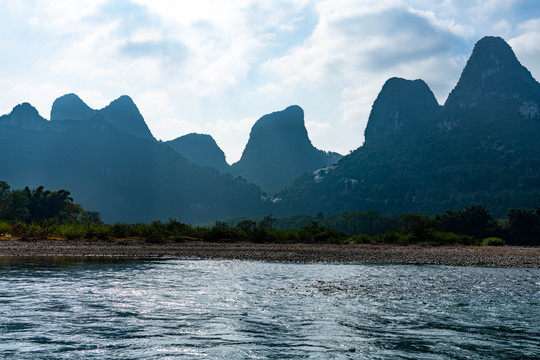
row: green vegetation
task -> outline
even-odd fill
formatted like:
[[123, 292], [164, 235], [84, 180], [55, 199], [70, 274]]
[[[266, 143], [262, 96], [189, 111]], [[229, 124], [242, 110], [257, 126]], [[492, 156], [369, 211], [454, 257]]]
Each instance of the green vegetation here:
[[501, 246], [506, 245], [505, 241], [503, 239], [496, 237], [490, 237], [482, 240], [480, 244], [482, 246]]
[[88, 212], [83, 209], [81, 205], [74, 203], [69, 191], [63, 190], [53, 191], [45, 190], [42, 185], [33, 190], [27, 187], [22, 190], [10, 190], [10, 185], [4, 181], [0, 181], [0, 220], [44, 224], [60, 224], [72, 222], [84, 223], [87, 222], [100, 222], [100, 217], [98, 212]]
[[435, 246], [456, 245], [479, 245], [486, 246], [519, 245], [540, 246], [540, 206], [530, 210], [512, 209], [507, 214], [508, 218], [496, 221], [484, 206], [466, 207], [457, 211], [449, 210], [434, 216], [410, 213], [399, 216], [385, 216], [375, 211], [361, 211], [347, 212], [335, 217], [326, 217], [320, 212], [314, 217], [303, 215], [280, 219], [275, 218], [270, 215], [260, 218], [220, 221], [204, 226], [194, 226], [172, 219], [167, 222], [157, 221], [149, 223], [122, 223], [106, 224], [101, 221], [98, 213], [86, 211], [79, 205], [74, 203], [67, 190], [52, 191], [46, 190], [41, 186], [35, 189], [11, 190], [6, 182], [0, 181], [0, 239], [18, 238], [23, 239], [76, 239], [101, 240], [144, 239], [147, 243], [181, 242], [192, 240], [216, 242], [293, 243], [326, 243], [339, 244], [348, 243]]

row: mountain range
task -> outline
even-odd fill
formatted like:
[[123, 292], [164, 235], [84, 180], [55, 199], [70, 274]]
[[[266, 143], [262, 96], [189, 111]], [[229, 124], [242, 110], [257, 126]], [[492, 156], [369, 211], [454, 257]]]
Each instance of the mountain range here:
[[200, 222], [239, 216], [314, 214], [320, 212], [331, 215], [353, 210], [377, 210], [386, 214], [414, 212], [431, 214], [477, 204], [490, 208], [495, 216], [502, 216], [509, 208], [537, 206], [540, 202], [540, 85], [518, 61], [509, 45], [499, 37], [485, 37], [476, 44], [458, 82], [442, 107], [424, 81], [392, 78], [385, 83], [373, 104], [366, 129], [364, 144], [346, 156], [317, 149], [312, 145], [305, 127], [303, 110], [297, 105], [261, 117], [253, 126], [241, 159], [229, 166], [223, 152], [209, 134], [188, 134], [171, 141], [163, 142], [155, 140], [131, 97], [122, 96], [100, 110], [91, 109], [76, 94], [67, 94], [54, 101], [48, 122], [28, 103], [17, 105], [10, 114], [0, 117], [0, 140], [3, 146], [3, 158], [0, 177], [14, 187], [45, 185], [49, 189], [66, 188], [87, 209], [101, 212], [105, 221], [147, 221], [172, 218], [190, 222]]
[[291, 186], [275, 195], [280, 214], [312, 213], [315, 209], [332, 215], [347, 210], [375, 209], [385, 213], [403, 213], [412, 212], [432, 214], [478, 204], [486, 206], [497, 216], [502, 216], [511, 208], [535, 207], [540, 203], [540, 85], [518, 61], [509, 45], [500, 37], [485, 37], [476, 44], [458, 82], [443, 106], [439, 105], [428, 86], [421, 80], [389, 79], [384, 85], [373, 105], [366, 130], [364, 145], [345, 157], [334, 166], [299, 177]]

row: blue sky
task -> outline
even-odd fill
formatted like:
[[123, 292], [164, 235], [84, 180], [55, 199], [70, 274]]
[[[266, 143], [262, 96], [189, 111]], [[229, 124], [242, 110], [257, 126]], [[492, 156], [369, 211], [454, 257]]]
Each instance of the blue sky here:
[[0, 48], [2, 52], [0, 114], [9, 113], [14, 106], [25, 101], [35, 105], [43, 117], [48, 118], [53, 100], [66, 93], [76, 93], [91, 107], [99, 109], [123, 94], [133, 97], [155, 138], [167, 140], [192, 132], [211, 134], [226, 153], [229, 163], [237, 161], [248, 139], [251, 126], [263, 115], [297, 103], [304, 109], [306, 124], [312, 143], [318, 148], [346, 153], [362, 145], [364, 131], [372, 104], [385, 81], [393, 76], [426, 81], [442, 105], [456, 82], [476, 41], [487, 35], [501, 36], [512, 46], [518, 58], [538, 80], [540, 76], [540, 3], [536, 0], [444, 0], [438, 1], [414, 0], [312, 0], [229, 1], [189, 0], [80, 0], [0, 1]]

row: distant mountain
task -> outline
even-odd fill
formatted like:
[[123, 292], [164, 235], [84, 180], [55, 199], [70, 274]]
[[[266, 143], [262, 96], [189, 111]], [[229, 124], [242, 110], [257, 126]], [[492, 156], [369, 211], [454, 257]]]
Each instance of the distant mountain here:
[[66, 120], [83, 120], [88, 119], [96, 115], [98, 111], [92, 109], [75, 94], [71, 93], [62, 96], [56, 99], [53, 103], [51, 111], [50, 116], [51, 121]]
[[124, 133], [114, 126], [100, 113], [87, 120], [63, 120], [45, 121], [29, 103], [17, 106], [10, 114], [0, 118], [0, 142], [2, 146], [2, 165], [0, 169], [0, 179], [7, 181], [13, 188], [45, 186], [50, 189], [68, 189], [76, 200], [87, 209], [101, 212], [105, 221], [109, 222], [166, 220], [172, 218], [189, 222], [200, 222], [250, 214], [263, 214], [261, 203], [261, 191], [257, 186], [235, 179], [230, 175], [223, 175], [213, 169], [200, 167], [191, 163], [184, 157], [164, 144]]
[[412, 81], [399, 78], [390, 78], [384, 85], [373, 105], [367, 126], [365, 132], [365, 145], [385, 144], [387, 142], [406, 141], [423, 133], [425, 129], [435, 126], [433, 119], [440, 111], [440, 107], [435, 97], [425, 82], [421, 80], [416, 80]]
[[[68, 94], [56, 100], [51, 111], [51, 121], [47, 121], [28, 103], [17, 105], [11, 113], [0, 117], [0, 143], [2, 147], [0, 178], [15, 187], [44, 185], [48, 189], [66, 188], [86, 209], [100, 211], [106, 221], [147, 221], [172, 218], [190, 222], [201, 222], [240, 216], [315, 214], [319, 212], [332, 215], [354, 210], [377, 210], [385, 214], [411, 212], [432, 214], [478, 204], [491, 208], [493, 216], [502, 216], [510, 208], [532, 208], [540, 203], [540, 85], [518, 61], [509, 45], [501, 38], [487, 37], [477, 43], [459, 81], [443, 106], [439, 105], [428, 86], [422, 80], [388, 79], [373, 105], [366, 130], [364, 145], [345, 157], [316, 149], [310, 142], [305, 126], [303, 110], [296, 105], [262, 117], [254, 124], [241, 159], [230, 168], [232, 174], [221, 174], [218, 170], [227, 169], [224, 155], [209, 135], [190, 134], [167, 143], [155, 141], [133, 101], [128, 96], [122, 96], [103, 109], [93, 110], [74, 94]], [[272, 196], [265, 195], [257, 185]]]
[[113, 101], [105, 108], [98, 110], [92, 109], [86, 104], [75, 94], [67, 94], [54, 101], [51, 111], [51, 121], [68, 120], [83, 120], [88, 119], [97, 114], [102, 115], [104, 119], [124, 133], [130, 134], [141, 138], [154, 139], [147, 125], [137, 107], [129, 96], [124, 95]]
[[276, 204], [273, 215], [287, 215], [301, 213], [313, 214], [319, 211], [329, 215], [349, 210], [375, 209], [385, 213], [403, 213], [412, 212], [434, 214], [448, 209], [480, 204], [490, 208], [495, 216], [502, 216], [510, 208], [532, 208], [540, 203], [540, 118], [538, 109], [540, 102], [540, 85], [519, 62], [509, 46], [500, 38], [487, 37], [477, 43], [459, 81], [443, 107], [439, 107], [427, 85], [419, 80], [411, 81], [393, 78], [387, 81], [374, 103], [365, 133], [365, 144], [339, 161], [335, 166], [300, 177], [289, 187], [275, 195], [273, 200]]
[[226, 172], [230, 171], [230, 167], [226, 160], [225, 154], [219, 147], [211, 135], [191, 133], [164, 143], [182, 155], [195, 164], [205, 167], [210, 167], [218, 170], [221, 172]]
[[290, 106], [284, 110], [265, 115], [258, 120], [251, 129], [250, 136], [241, 158], [238, 162], [232, 165], [232, 172], [260, 186], [264, 190], [272, 193], [286, 186], [295, 178], [305, 172], [325, 167], [336, 162], [342, 156], [336, 153], [329, 153], [316, 149], [310, 142], [304, 122], [304, 111], [298, 106]]
[[523, 117], [539, 117], [538, 100], [540, 96], [540, 85], [526, 68], [520, 64], [510, 46], [501, 37], [485, 37], [476, 44], [456, 87], [452, 90], [445, 104], [445, 110], [457, 112], [470, 110], [471, 108], [501, 104], [507, 106], [510, 102], [519, 105], [513, 109], [518, 110]]
[[38, 112], [31, 104], [27, 103], [23, 103], [14, 107], [10, 114], [4, 115], [0, 117], [0, 125], [13, 126], [19, 127], [25, 129], [37, 131], [43, 131], [47, 126], [47, 120], [40, 116]]

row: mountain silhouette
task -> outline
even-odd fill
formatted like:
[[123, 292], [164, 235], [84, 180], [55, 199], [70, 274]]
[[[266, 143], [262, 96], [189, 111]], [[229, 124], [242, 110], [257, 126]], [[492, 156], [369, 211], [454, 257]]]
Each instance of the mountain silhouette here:
[[432, 214], [478, 204], [488, 207], [494, 216], [501, 217], [511, 208], [532, 208], [540, 203], [540, 85], [520, 63], [507, 43], [499, 37], [486, 37], [477, 42], [458, 82], [443, 106], [439, 105], [428, 86], [422, 80], [388, 79], [373, 104], [366, 129], [364, 145], [344, 157], [316, 149], [310, 142], [304, 121], [304, 111], [297, 105], [261, 117], [253, 126], [241, 159], [229, 168], [223, 153], [209, 135], [189, 134], [172, 141], [163, 143], [155, 141], [137, 107], [129, 97], [123, 95], [101, 110], [93, 110], [74, 94], [63, 95], [53, 103], [50, 122], [28, 103], [17, 104], [9, 114], [0, 117], [0, 142], [4, 149], [0, 177], [16, 188], [27, 186], [70, 190], [76, 201], [87, 209], [100, 211], [107, 222], [164, 220], [171, 218], [189, 222], [201, 222], [241, 216], [316, 214], [334, 215], [353, 210], [377, 210], [385, 214], [420, 213]]
[[284, 110], [265, 115], [256, 122], [251, 130], [248, 142], [239, 161], [232, 165], [232, 172], [260, 186], [265, 191], [274, 192], [289, 184], [292, 180], [303, 173], [327, 166], [339, 160], [341, 155], [334, 153], [329, 153], [316, 149], [309, 139], [305, 125], [303, 109], [296, 105], [288, 107]]
[[88, 119], [96, 115], [97, 111], [92, 109], [75, 94], [71, 93], [62, 96], [56, 99], [53, 103], [51, 111], [50, 116], [51, 121], [66, 120], [81, 120]]
[[333, 167], [302, 176], [274, 197], [275, 206], [273, 213], [281, 216], [301, 213], [314, 214], [320, 211], [330, 215], [352, 210], [376, 210], [390, 214], [411, 212], [432, 214], [482, 203], [496, 216], [503, 216], [510, 208], [531, 208], [540, 203], [540, 118], [537, 111], [540, 101], [540, 85], [518, 61], [509, 45], [500, 38], [486, 37], [477, 42], [458, 82], [443, 106], [439, 107], [427, 85], [421, 80], [410, 81], [394, 78], [386, 82], [373, 105], [365, 133], [365, 144], [343, 158]]
[[[16, 106], [10, 114], [0, 117], [0, 141], [5, 149], [0, 174], [0, 179], [7, 181], [14, 188], [45, 186], [51, 189], [68, 189], [76, 201], [89, 210], [99, 211], [107, 222], [131, 222], [176, 219], [188, 222], [202, 222], [249, 214], [262, 215], [261, 190], [256, 186], [234, 178], [230, 175], [222, 175], [216, 170], [195, 165], [163, 143], [122, 132], [99, 112], [90, 119], [45, 121], [29, 103]], [[112, 111], [105, 114], [111, 117]]]
[[47, 125], [47, 120], [40, 116], [37, 110], [30, 104], [25, 102], [14, 107], [12, 111], [8, 114], [0, 117], [0, 125], [12, 126], [17, 127], [24, 129], [38, 131], [43, 131]]
[[433, 118], [440, 111], [440, 107], [435, 97], [425, 82], [421, 80], [407, 80], [400, 78], [392, 78], [387, 80], [374, 103], [370, 115], [368, 123], [365, 130], [365, 144], [381, 144], [390, 141], [394, 142], [400, 140], [406, 139], [419, 134], [427, 127], [435, 126]]
[[140, 113], [137, 107], [129, 96], [124, 95], [113, 101], [103, 109], [97, 110], [92, 109], [86, 104], [75, 94], [66, 94], [54, 101], [51, 111], [51, 121], [68, 120], [86, 120], [98, 114], [121, 131], [141, 138], [154, 139], [144, 119]]
[[[526, 68], [520, 64], [510, 46], [501, 37], [486, 37], [477, 42], [456, 86], [451, 92], [445, 104], [445, 108], [455, 110], [481, 106], [486, 103], [493, 104], [495, 100], [511, 100], [522, 104], [540, 99], [540, 85]], [[538, 116], [538, 110], [535, 114], [522, 114]]]
[[224, 153], [219, 147], [211, 135], [192, 133], [177, 138], [173, 140], [165, 142], [168, 146], [184, 156], [193, 163], [205, 167], [210, 167], [218, 170], [221, 172], [226, 172], [230, 171], [230, 167], [226, 161], [226, 158]]

